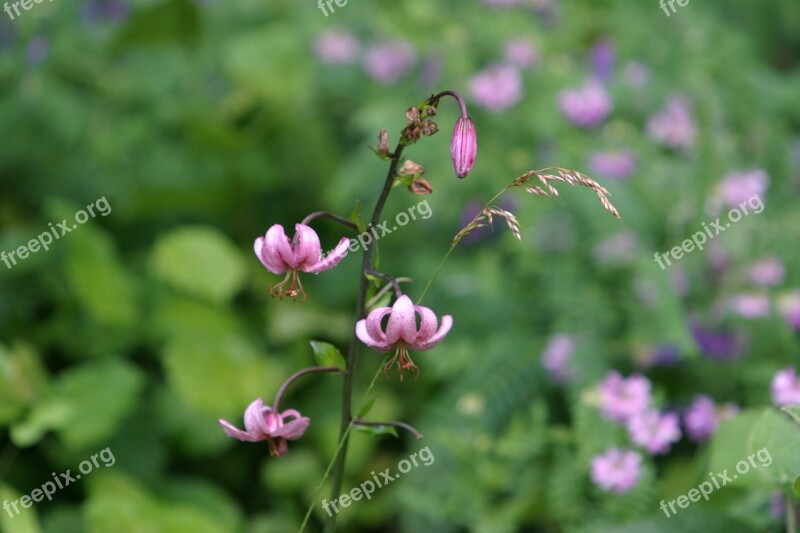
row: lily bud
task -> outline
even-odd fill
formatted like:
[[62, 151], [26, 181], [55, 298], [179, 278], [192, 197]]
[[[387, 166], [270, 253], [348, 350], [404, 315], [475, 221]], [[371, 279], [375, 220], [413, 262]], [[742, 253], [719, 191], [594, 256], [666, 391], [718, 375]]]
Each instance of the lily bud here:
[[471, 119], [467, 116], [462, 116], [456, 123], [451, 141], [451, 159], [456, 174], [458, 178], [465, 178], [474, 166], [477, 150], [477, 140], [475, 127]]

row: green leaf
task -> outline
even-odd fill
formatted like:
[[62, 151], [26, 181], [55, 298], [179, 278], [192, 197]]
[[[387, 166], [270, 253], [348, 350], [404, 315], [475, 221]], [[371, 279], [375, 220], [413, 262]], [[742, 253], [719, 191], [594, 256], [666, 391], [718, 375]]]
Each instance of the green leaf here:
[[24, 409], [42, 395], [47, 386], [47, 373], [42, 364], [37, 353], [32, 348], [25, 346], [15, 346], [11, 351], [0, 343], [0, 426], [6, 423], [14, 421], [22, 413]]
[[754, 486], [773, 486], [777, 483], [792, 483], [800, 473], [800, 429], [777, 410], [773, 408], [744, 410], [733, 418], [725, 421], [717, 431], [711, 445], [710, 471], [715, 472], [722, 472], [727, 469], [730, 476], [737, 475], [734, 482], [737, 487]]
[[12, 427], [11, 436], [17, 446], [28, 446], [34, 444], [49, 430], [56, 430], [68, 448], [75, 450], [101, 443], [112, 437], [121, 421], [136, 406], [136, 399], [144, 385], [144, 377], [139, 369], [123, 361], [112, 360], [85, 364], [65, 371], [56, 380], [51, 393], [35, 404], [27, 418], [21, 423]]
[[216, 417], [233, 417], [240, 418], [244, 408], [255, 399], [277, 389], [286, 373], [282, 366], [273, 359], [264, 358], [262, 354], [246, 341], [236, 336], [218, 338], [177, 338], [166, 345], [164, 352], [164, 363], [169, 386], [186, 405], [199, 413]]
[[135, 320], [137, 315], [135, 286], [130, 276], [123, 266], [111, 237], [105, 231], [87, 225], [81, 227], [68, 241], [65, 269], [68, 283], [82, 307], [99, 323], [119, 325], [131, 325]]
[[240, 290], [246, 279], [246, 267], [239, 249], [231, 242], [229, 238], [213, 227], [195, 226], [187, 226], [175, 230], [159, 238], [153, 250], [150, 260], [152, 268], [158, 277], [177, 289], [206, 299], [214, 303], [223, 303], [228, 301]]
[[388, 435], [394, 436], [395, 438], [399, 438], [396, 428], [394, 426], [380, 425], [370, 425], [366, 426], [357, 424], [353, 426], [354, 430], [370, 435], [374, 437], [378, 437]]
[[[8, 511], [4, 510], [0, 513], [0, 531], [5, 531], [11, 533], [41, 533], [41, 529], [34, 503], [34, 506], [27, 509], [18, 506], [19, 513], [9, 517], [9, 512], [14, 512], [10, 507]], [[10, 486], [0, 483], [0, 501], [7, 502], [13, 502], [19, 499], [22, 495]]]
[[145, 44], [163, 43], [175, 41], [196, 41], [200, 31], [200, 18], [197, 6], [189, 0], [168, 0], [136, 9], [120, 33], [118, 44], [138, 43]]
[[310, 344], [314, 353], [315, 358], [319, 366], [336, 366], [344, 371], [346, 367], [346, 363], [344, 358], [338, 349], [333, 344], [317, 341], [310, 341]]
[[800, 476], [798, 476], [795, 480], [793, 484], [792, 488], [794, 495], [800, 498]]
[[800, 424], [800, 406], [789, 406], [781, 408], [781, 410], [786, 413], [798, 424]]

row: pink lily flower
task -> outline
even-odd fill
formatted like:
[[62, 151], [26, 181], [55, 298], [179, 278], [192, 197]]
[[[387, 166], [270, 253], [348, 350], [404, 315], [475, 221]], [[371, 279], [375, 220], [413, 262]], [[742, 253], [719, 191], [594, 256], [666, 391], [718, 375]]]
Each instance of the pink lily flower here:
[[[280, 224], [275, 224], [269, 228], [265, 236], [257, 238], [254, 243], [254, 251], [261, 262], [269, 271], [275, 274], [288, 273], [282, 282], [270, 288], [270, 293], [273, 297], [286, 295], [296, 299], [300, 294], [303, 302], [306, 296], [298, 277], [298, 271], [314, 274], [333, 268], [347, 255], [349, 241], [348, 237], [343, 237], [335, 248], [326, 257], [322, 256], [320, 241], [315, 231], [305, 224], [295, 224], [296, 233], [291, 243]], [[289, 283], [288, 289], [283, 288]]]
[[[238, 429], [224, 419], [218, 420], [227, 435], [242, 441], [251, 442], [267, 441], [271, 455], [277, 457], [284, 457], [288, 451], [287, 440], [295, 440], [301, 437], [309, 425], [310, 419], [302, 416], [298, 411], [292, 409], [286, 410], [281, 413], [274, 412], [271, 407], [263, 405], [263, 400], [259, 397], [246, 408], [244, 415], [245, 431]], [[286, 422], [287, 417], [294, 417], [293, 421]]]
[[[396, 348], [395, 354], [384, 367], [384, 375], [396, 362], [402, 379], [404, 370], [416, 371], [419, 369], [410, 358], [409, 349], [425, 351], [433, 348], [442, 341], [452, 327], [452, 316], [446, 315], [442, 317], [441, 327], [439, 327], [436, 314], [427, 307], [414, 305], [408, 296], [404, 295], [397, 299], [392, 307], [380, 307], [370, 312], [366, 319], [359, 320], [356, 326], [356, 334], [362, 342], [379, 352], [388, 352]], [[381, 323], [388, 314], [388, 321], [384, 330]], [[417, 313], [420, 317], [420, 325], [417, 329]]]

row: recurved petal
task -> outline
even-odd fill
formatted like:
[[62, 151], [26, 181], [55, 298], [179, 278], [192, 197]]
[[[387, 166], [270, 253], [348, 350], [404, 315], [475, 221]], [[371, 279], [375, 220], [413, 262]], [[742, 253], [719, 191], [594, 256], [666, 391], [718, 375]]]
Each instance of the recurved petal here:
[[227, 435], [242, 441], [250, 442], [254, 442], [259, 441], [264, 439], [264, 437], [252, 435], [235, 427], [227, 421], [223, 419], [219, 419], [220, 424]]
[[308, 273], [317, 274], [321, 272], [332, 268], [338, 264], [347, 254], [350, 241], [347, 237], [342, 237], [339, 243], [327, 256], [308, 266], [302, 269], [303, 271]]
[[296, 268], [297, 266], [289, 239], [285, 234], [283, 227], [279, 224], [275, 224], [269, 228], [265, 236], [264, 254], [277, 260], [281, 260], [288, 268]]
[[254, 243], [254, 249], [255, 253], [264, 266], [271, 272], [275, 274], [280, 274], [284, 273], [286, 269], [286, 265], [280, 257], [271, 256], [266, 253], [264, 237], [258, 237]]
[[366, 319], [366, 331], [373, 339], [379, 342], [385, 342], [386, 336], [382, 328], [382, 322], [386, 315], [392, 312], [392, 307], [379, 307], [370, 312]]
[[417, 334], [414, 305], [408, 296], [402, 295], [394, 304], [389, 319], [386, 330], [386, 341], [390, 344], [395, 344], [398, 340], [402, 339], [411, 344], [415, 342]]
[[453, 323], [452, 316], [446, 315], [442, 317], [441, 326], [437, 332], [425, 341], [412, 345], [412, 348], [418, 351], [423, 351], [428, 350], [434, 347], [443, 340], [451, 328]]
[[438, 326], [438, 320], [435, 313], [429, 308], [422, 306], [414, 306], [415, 310], [420, 314], [420, 327], [415, 342], [417, 343], [421, 343], [426, 341], [435, 333]]
[[284, 424], [283, 426], [275, 431], [272, 436], [284, 438], [290, 440], [294, 440], [300, 438], [306, 430], [310, 422], [309, 417], [301, 417]]
[[247, 407], [244, 414], [244, 423], [247, 433], [260, 437], [265, 437], [268, 433], [268, 429], [265, 422], [265, 414], [271, 411], [270, 407], [265, 408], [262, 399], [258, 398]]
[[363, 343], [379, 352], [387, 352], [391, 349], [392, 345], [383, 340], [374, 339], [368, 332], [367, 327], [367, 319], [362, 319], [356, 323], [356, 335]]
[[295, 224], [296, 236], [296, 243], [293, 247], [294, 258], [298, 267], [303, 271], [319, 262], [321, 257], [321, 247], [318, 235], [312, 228], [304, 224]]

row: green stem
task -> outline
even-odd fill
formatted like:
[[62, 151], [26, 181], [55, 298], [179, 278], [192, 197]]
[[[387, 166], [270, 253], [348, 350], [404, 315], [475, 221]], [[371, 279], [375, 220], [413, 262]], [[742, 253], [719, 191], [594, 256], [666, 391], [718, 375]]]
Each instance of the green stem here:
[[[359, 344], [354, 326], [346, 360], [346, 367], [342, 392], [342, 408], [340, 428], [340, 444], [334, 457], [333, 476], [331, 491], [331, 499], [338, 497], [343, 482], [350, 429], [352, 425], [352, 399]], [[404, 148], [403, 144], [399, 143], [392, 155], [391, 161], [382, 190], [377, 200], [367, 230], [371, 229], [377, 225], [397, 174], [398, 164]], [[364, 318], [368, 287], [370, 282], [365, 274], [373, 270], [372, 260], [374, 247], [369, 245], [364, 250], [360, 275], [360, 281], [355, 318], [356, 322]], [[325, 531], [331, 533], [335, 532], [336, 513], [326, 520]], [[322, 482], [327, 478], [327, 472]]]
[[[328, 478], [336, 460], [345, 443], [354, 424], [355, 419], [351, 419], [345, 432], [340, 438], [334, 456], [329, 463], [321, 480], [316, 490], [313, 498], [308, 508], [298, 533], [303, 533], [307, 525], [312, 513], [319, 495], [325, 482]], [[366, 392], [365, 392], [359, 405], [359, 411], [366, 405], [372, 391], [378, 378], [382, 371], [383, 365], [380, 365], [372, 379]]]

